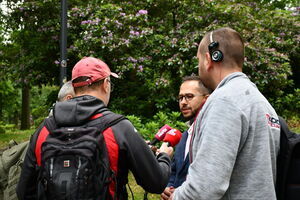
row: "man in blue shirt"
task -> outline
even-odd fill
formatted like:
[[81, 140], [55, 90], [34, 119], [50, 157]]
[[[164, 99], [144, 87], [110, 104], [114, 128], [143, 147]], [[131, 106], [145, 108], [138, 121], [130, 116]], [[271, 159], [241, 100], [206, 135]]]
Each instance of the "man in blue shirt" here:
[[187, 175], [189, 164], [189, 146], [192, 133], [193, 129], [193, 123], [196, 116], [208, 97], [210, 92], [202, 83], [198, 76], [189, 76], [184, 78], [180, 88], [178, 99], [180, 110], [184, 118], [188, 121], [189, 129], [182, 134], [182, 137], [179, 143], [176, 147], [176, 151], [172, 163], [172, 171], [170, 179], [168, 184], [164, 191], [161, 195], [161, 200], [167, 200], [177, 187], [179, 187], [185, 180]]

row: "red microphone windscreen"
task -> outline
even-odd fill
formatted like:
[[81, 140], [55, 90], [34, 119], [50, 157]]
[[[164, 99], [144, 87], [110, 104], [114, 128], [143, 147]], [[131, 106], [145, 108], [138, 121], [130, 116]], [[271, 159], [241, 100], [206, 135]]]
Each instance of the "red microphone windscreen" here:
[[162, 141], [164, 138], [167, 132], [172, 129], [169, 125], [165, 124], [167, 125], [165, 125], [159, 129], [159, 131], [155, 134], [155, 138], [160, 141]]
[[167, 132], [165, 136], [163, 141], [166, 142], [168, 142], [172, 147], [176, 146], [179, 142], [181, 138], [182, 134], [179, 130], [175, 129], [171, 129], [171, 130]]

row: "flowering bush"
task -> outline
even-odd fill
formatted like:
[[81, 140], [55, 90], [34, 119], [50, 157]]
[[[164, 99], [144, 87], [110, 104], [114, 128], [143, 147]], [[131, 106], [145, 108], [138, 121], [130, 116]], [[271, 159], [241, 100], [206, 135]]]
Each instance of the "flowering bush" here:
[[147, 116], [151, 116], [161, 109], [168, 111], [177, 109], [176, 97], [182, 77], [193, 73], [197, 74], [197, 65], [196, 54], [199, 42], [204, 33], [219, 27], [229, 26], [240, 32], [245, 40], [246, 56], [245, 60], [244, 71], [267, 97], [274, 100], [284, 94], [284, 89], [292, 86], [293, 81], [288, 78], [292, 74], [290, 59], [291, 55], [299, 55], [299, 37], [289, 37], [300, 33], [293, 12], [270, 9], [266, 4], [262, 5], [252, 1], [239, 2], [233, 1], [200, 1], [196, 3], [192, 1], [149, 1], [145, 2], [135, 1], [127, 1], [121, 2], [109, 1], [105, 4], [91, 4], [71, 9], [70, 14], [74, 17], [70, 23], [71, 27], [81, 28], [80, 37], [75, 38], [73, 53], [80, 57], [89, 55], [102, 58], [110, 67], [121, 75], [121, 80], [117, 80], [117, 89], [113, 96], [111, 105], [126, 112]]
[[[289, 5], [298, 5], [292, 0], [284, 0], [278, 5], [277, 1], [231, 0], [209, 0], [193, 1], [165, 0], [129, 1], [109, 0], [101, 1], [95, 0], [87, 1], [69, 0], [68, 23], [68, 72], [70, 76], [72, 66], [83, 56], [94, 56], [102, 59], [115, 71], [122, 77], [118, 80], [113, 80], [117, 85], [112, 97], [111, 107], [127, 114], [149, 117], [162, 110], [168, 112], [178, 110], [177, 96], [182, 77], [193, 73], [197, 74], [197, 63], [196, 54], [199, 42], [206, 32], [220, 27], [229, 26], [241, 33], [245, 41], [245, 57], [244, 71], [279, 111], [282, 104], [277, 100], [290, 94], [295, 97], [293, 87], [299, 88], [299, 82], [295, 82], [300, 72], [296, 70], [300, 59], [299, 8], [295, 7], [289, 10], [285, 9]], [[23, 80], [23, 83], [33, 84], [52, 83], [58, 80], [59, 53], [58, 49], [59, 29], [59, 3], [54, 0], [47, 0], [41, 1], [32, 0], [20, 2], [11, 7], [13, 11], [7, 21], [11, 35], [12, 45], [2, 50], [0, 55], [8, 60], [5, 68], [1, 69], [9, 74], [16, 80]], [[282, 7], [283, 1], [287, 4]], [[15, 1], [9, 0], [10, 4]]]

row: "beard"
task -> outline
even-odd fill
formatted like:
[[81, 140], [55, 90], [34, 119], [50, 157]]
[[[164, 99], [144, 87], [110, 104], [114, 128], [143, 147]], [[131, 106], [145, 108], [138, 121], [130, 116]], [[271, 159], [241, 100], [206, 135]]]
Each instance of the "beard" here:
[[190, 115], [186, 116], [183, 115], [183, 118], [187, 121], [191, 120], [192, 119], [196, 116], [197, 112], [197, 110], [191, 110], [191, 111]]
[[212, 91], [213, 91], [213, 88], [211, 82], [211, 77], [209, 75], [202, 72], [201, 73], [199, 69], [199, 77], [201, 81], [204, 86]]
[[195, 117], [195, 115], [191, 115], [186, 117], [183, 116], [186, 121], [189, 121]]

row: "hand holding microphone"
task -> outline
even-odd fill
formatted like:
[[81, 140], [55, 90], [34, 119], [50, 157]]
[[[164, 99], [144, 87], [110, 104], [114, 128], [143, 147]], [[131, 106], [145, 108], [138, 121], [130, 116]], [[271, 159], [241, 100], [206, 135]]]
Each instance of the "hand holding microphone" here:
[[167, 132], [163, 140], [164, 142], [158, 151], [160, 154], [160, 152], [164, 152], [171, 156], [173, 152], [173, 148], [172, 147], [176, 146], [179, 142], [181, 138], [182, 133], [178, 130], [173, 128]]
[[173, 147], [171, 147], [167, 144], [169, 143], [164, 142], [164, 144], [163, 142], [160, 148], [160, 149], [157, 150], [156, 155], [159, 155], [157, 154], [164, 152], [162, 153], [166, 153], [171, 157], [172, 156], [174, 149], [173, 151]]

